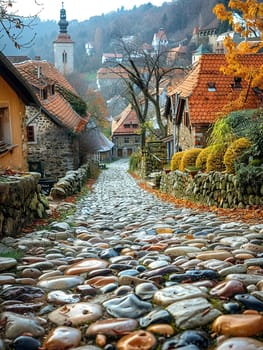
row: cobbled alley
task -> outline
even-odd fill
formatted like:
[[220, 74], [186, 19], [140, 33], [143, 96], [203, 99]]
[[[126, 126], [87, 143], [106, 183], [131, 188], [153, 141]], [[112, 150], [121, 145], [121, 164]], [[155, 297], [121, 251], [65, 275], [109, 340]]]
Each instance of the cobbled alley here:
[[162, 201], [151, 193], [143, 190], [129, 174], [127, 160], [110, 163], [100, 174], [92, 189], [76, 205], [76, 211], [62, 222], [54, 222], [47, 228], [39, 228], [18, 238], [5, 237], [0, 244], [1, 251], [14, 249], [24, 253], [20, 259], [13, 257], [0, 257], [1, 332], [0, 349], [31, 350], [100, 350], [171, 350], [175, 349], [188, 350], [263, 350], [263, 223], [251, 224], [226, 220], [211, 212], [205, 212], [176, 206], [171, 203]]

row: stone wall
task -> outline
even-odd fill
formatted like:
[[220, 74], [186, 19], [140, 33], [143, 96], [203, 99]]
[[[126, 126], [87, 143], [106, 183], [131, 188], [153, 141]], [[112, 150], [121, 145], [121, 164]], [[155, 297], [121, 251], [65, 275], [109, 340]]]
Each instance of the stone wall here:
[[141, 177], [144, 178], [148, 177], [152, 172], [154, 172], [158, 171], [163, 168], [164, 164], [166, 164], [167, 160], [166, 157], [166, 146], [164, 143], [159, 141], [154, 141], [156, 142], [147, 142], [146, 147], [146, 149], [143, 154], [141, 168]]
[[61, 199], [79, 192], [84, 184], [85, 184], [92, 174], [98, 170], [99, 166], [98, 162], [91, 160], [86, 164], [81, 166], [78, 170], [72, 171], [68, 171], [64, 177], [60, 179], [57, 183], [55, 183], [51, 190], [50, 195], [53, 199]]
[[15, 236], [21, 232], [22, 228], [31, 223], [35, 219], [44, 217], [46, 209], [49, 207], [46, 198], [41, 193], [41, 188], [38, 184], [40, 174], [36, 173], [25, 173], [23, 174], [16, 174], [9, 176], [0, 175], [0, 237], [7, 236]]
[[160, 188], [162, 192], [170, 194], [178, 198], [189, 200], [202, 204], [210, 206], [214, 206], [224, 208], [246, 208], [250, 206], [263, 206], [263, 180], [261, 183], [260, 191], [253, 191], [253, 186], [247, 186], [247, 188], [242, 188], [238, 182], [236, 176], [231, 174], [226, 174], [218, 172], [211, 172], [207, 174], [199, 173], [194, 176], [190, 174], [181, 172], [177, 170], [167, 174], [163, 172], [161, 177]]
[[[39, 171], [39, 164], [41, 164], [41, 172], [43, 177], [49, 177], [58, 179], [66, 175], [66, 171], [75, 170], [79, 167], [79, 149], [78, 136], [70, 133], [71, 132], [48, 118], [42, 113], [32, 120], [37, 111], [31, 107], [27, 109], [28, 119], [33, 121], [29, 125], [34, 126], [35, 136], [35, 142], [28, 142], [28, 161], [31, 166], [31, 171]], [[36, 169], [32, 169], [35, 163]]]
[[[21, 233], [21, 230], [26, 226], [38, 218], [42, 218], [46, 216], [46, 211], [49, 207], [48, 198], [41, 193], [41, 186], [39, 185], [40, 173], [26, 173], [20, 174], [18, 173], [13, 175], [0, 175], [0, 238], [6, 236], [15, 236]], [[98, 163], [92, 160], [78, 169], [79, 170], [67, 172], [66, 176], [60, 179], [54, 186], [51, 191], [52, 197], [55, 199], [60, 199], [76, 193], [80, 191], [82, 187], [87, 181], [91, 175], [95, 174], [98, 169]]]

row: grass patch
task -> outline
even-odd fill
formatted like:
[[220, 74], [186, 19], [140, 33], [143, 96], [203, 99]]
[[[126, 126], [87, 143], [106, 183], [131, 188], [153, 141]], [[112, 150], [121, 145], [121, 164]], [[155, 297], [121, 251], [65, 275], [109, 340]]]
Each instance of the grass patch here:
[[13, 250], [1, 251], [0, 252], [0, 257], [11, 258], [13, 258], [19, 261], [20, 260], [24, 257], [24, 252], [20, 250], [16, 249]]

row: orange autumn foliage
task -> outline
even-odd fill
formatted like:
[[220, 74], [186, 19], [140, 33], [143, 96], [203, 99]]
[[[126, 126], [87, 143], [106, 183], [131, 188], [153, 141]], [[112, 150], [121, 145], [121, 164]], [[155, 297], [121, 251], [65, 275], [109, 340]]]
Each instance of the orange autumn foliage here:
[[253, 207], [246, 209], [240, 209], [236, 208], [230, 209], [226, 209], [214, 207], [211, 207], [196, 203], [186, 200], [177, 198], [170, 194], [163, 193], [156, 189], [149, 187], [146, 182], [142, 182], [134, 173], [129, 173], [138, 181], [138, 185], [144, 190], [152, 193], [157, 196], [160, 200], [168, 202], [174, 204], [178, 208], [189, 208], [193, 210], [197, 210], [201, 212], [212, 212], [216, 214], [223, 221], [233, 221], [244, 222], [250, 224], [259, 224], [263, 222], [263, 207]]
[[100, 129], [103, 129], [109, 127], [109, 122], [107, 118], [109, 117], [109, 112], [107, 108], [107, 103], [99, 92], [92, 89], [88, 89], [86, 93], [86, 99], [85, 99], [87, 103], [89, 112], [90, 112], [91, 116], [96, 122], [97, 126], [102, 128]]
[[[238, 99], [230, 105], [225, 106], [223, 113], [226, 114], [235, 110], [243, 109], [247, 98], [249, 89], [256, 87], [263, 88], [263, 66], [243, 65], [241, 57], [245, 54], [252, 54], [259, 53], [263, 46], [262, 36], [263, 30], [263, 23], [262, 19], [263, 15], [263, 3], [256, 0], [230, 0], [228, 4], [229, 10], [222, 4], [217, 4], [213, 10], [218, 19], [229, 22], [235, 32], [240, 34], [240, 36], [244, 38], [243, 42], [236, 44], [230, 36], [226, 36], [224, 43], [226, 51], [226, 56], [227, 66], [221, 67], [221, 71], [225, 74], [240, 78], [247, 83], [246, 88], [240, 91], [240, 95]], [[235, 13], [239, 13], [242, 18], [242, 21], [237, 21]], [[246, 40], [252, 38], [255, 40]]]

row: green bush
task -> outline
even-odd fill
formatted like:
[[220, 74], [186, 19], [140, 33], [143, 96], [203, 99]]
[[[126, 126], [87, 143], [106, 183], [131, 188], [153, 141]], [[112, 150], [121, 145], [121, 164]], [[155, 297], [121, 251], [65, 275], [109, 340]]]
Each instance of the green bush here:
[[171, 171], [173, 171], [178, 170], [180, 165], [181, 159], [184, 153], [184, 151], [180, 151], [182, 152], [176, 152], [173, 156], [171, 162]]
[[141, 165], [142, 155], [140, 151], [138, 150], [137, 152], [133, 152], [130, 157], [129, 160], [129, 170], [133, 172], [139, 169]]
[[263, 181], [263, 165], [259, 166], [255, 166], [249, 165], [239, 164], [239, 166], [236, 173], [237, 181], [239, 185], [241, 193], [245, 194], [249, 194], [248, 191], [249, 188], [255, 192], [253, 193], [260, 193], [261, 188]]
[[207, 158], [207, 163], [206, 170], [207, 172], [214, 171], [218, 171], [220, 172], [225, 171], [225, 166], [223, 162], [224, 155], [226, 150], [226, 146], [223, 144], [219, 144], [217, 145], [213, 145]]
[[185, 150], [180, 162], [179, 169], [181, 171], [183, 171], [188, 168], [191, 169], [191, 168], [195, 168], [196, 163], [196, 159], [199, 154], [200, 154], [201, 150], [201, 148], [194, 148], [186, 150]]
[[239, 161], [239, 159], [246, 149], [247, 150], [251, 145], [251, 143], [247, 138], [243, 137], [236, 140], [230, 144], [225, 153], [223, 161], [225, 165], [227, 173], [235, 173], [235, 163]]
[[207, 161], [208, 156], [210, 153], [212, 146], [208, 146], [207, 148], [201, 149], [201, 151], [198, 155], [196, 159], [196, 168], [200, 169], [202, 171], [206, 171]]

